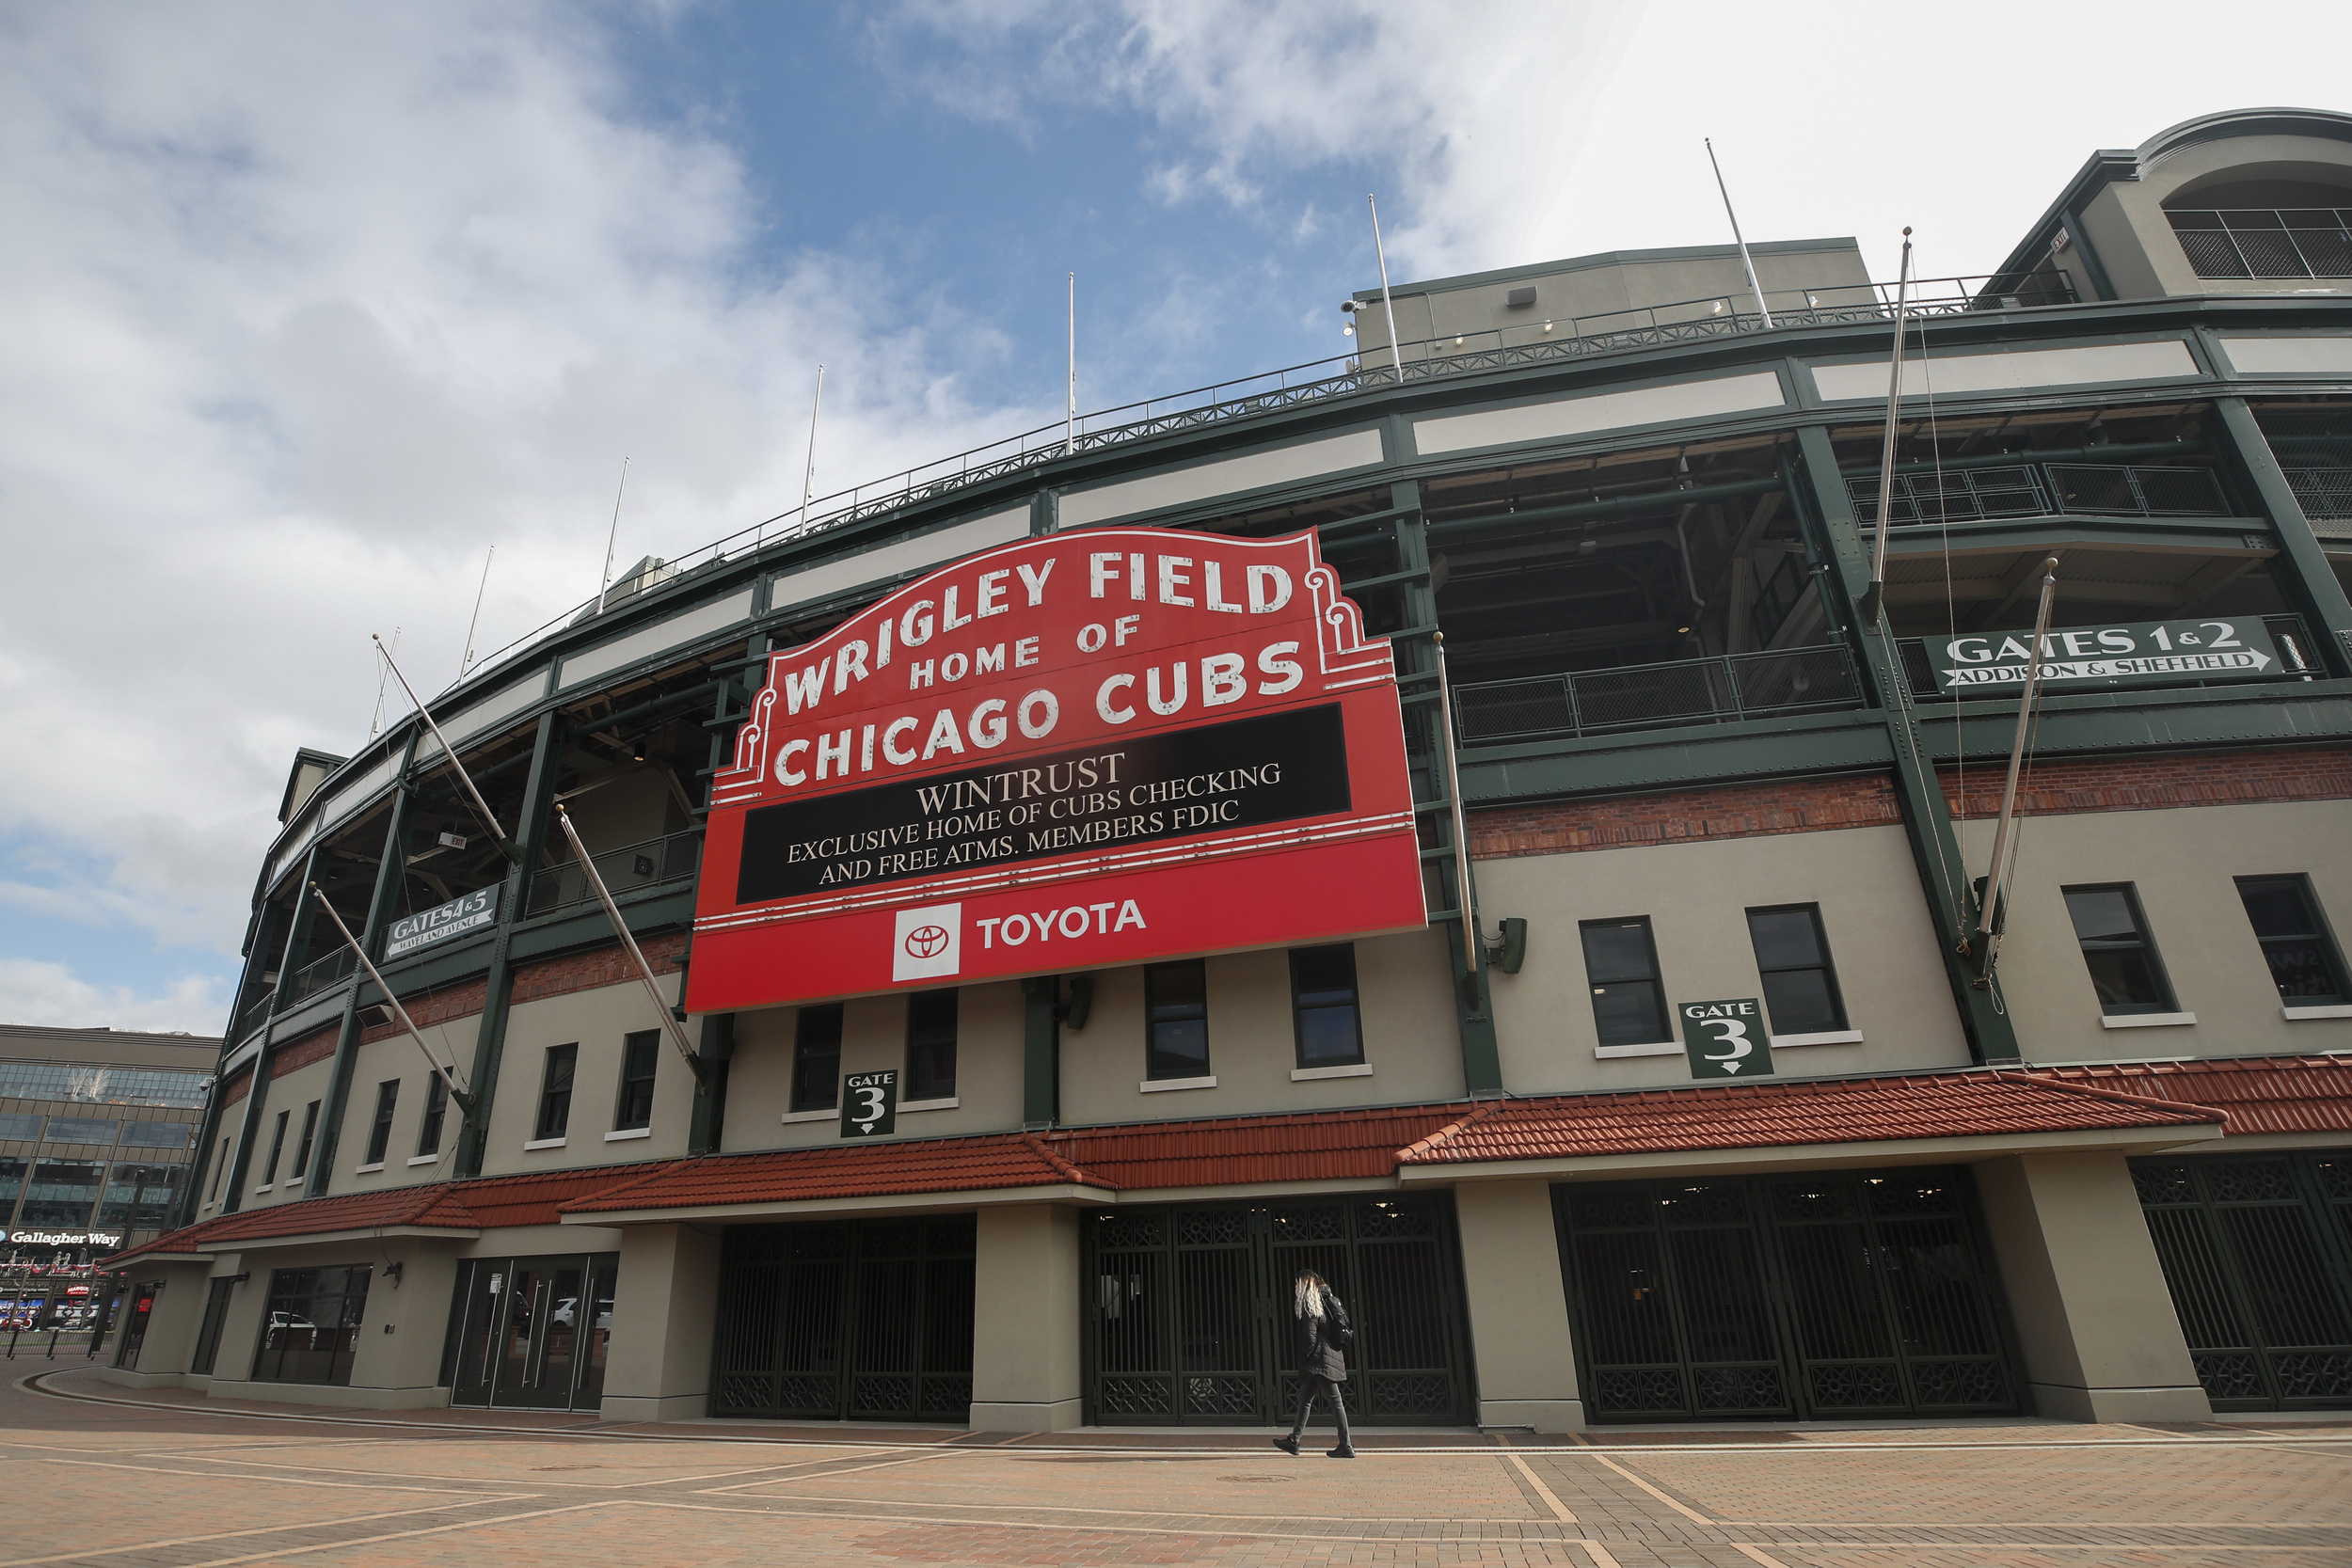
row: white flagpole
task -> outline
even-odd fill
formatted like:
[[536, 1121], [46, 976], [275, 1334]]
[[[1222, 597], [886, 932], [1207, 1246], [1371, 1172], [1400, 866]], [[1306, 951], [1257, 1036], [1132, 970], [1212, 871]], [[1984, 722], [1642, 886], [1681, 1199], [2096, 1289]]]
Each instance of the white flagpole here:
[[1711, 146], [1711, 138], [1703, 138], [1714, 171], [1743, 265], [1747, 279], [1756, 301], [1763, 326], [1770, 330], [1773, 324], [1759, 285], [1756, 273], [1736, 216], [1720, 166]]
[[1403, 363], [1385, 260], [1385, 253], [1377, 219], [1376, 199], [1373, 194], [1368, 193], [1382, 289], [1382, 296], [1390, 336], [1393, 361], [1400, 386], [1404, 378]]
[[2044, 643], [2053, 609], [2058, 558], [2054, 555], [2045, 560], [2034, 630], [1987, 881], [1987, 890], [1979, 912], [1979, 925], [1986, 939], [1983, 972], [1990, 974], [1997, 938], [1994, 928], [2004, 881], [2021, 768], [2043, 658]]
[[[428, 710], [419, 699], [388, 651], [384, 655], [388, 666], [398, 680], [456, 773], [484, 822], [503, 851], [511, 858], [516, 858], [513, 846], [498, 824], [496, 817]], [[381, 638], [373, 638], [380, 650], [382, 646]]]
[[555, 808], [557, 817], [588, 880], [637, 969], [640, 978], [674, 1044], [698, 1079], [702, 1076], [702, 1065], [660, 989], [648, 963], [582, 843], [565, 807], [559, 803]]
[[310, 890], [353, 951], [371, 980], [376, 984], [404, 1027], [466, 1115], [471, 1116], [472, 1099], [456, 1082], [453, 1067], [445, 1068], [423, 1039], [421, 1033], [394, 992], [369, 958], [364, 949], [316, 883], [311, 883]]
[[469, 669], [474, 654], [474, 641], [482, 604], [486, 592], [486, 584], [495, 554], [495, 545], [489, 547], [477, 594], [477, 599], [469, 624], [458, 679], [462, 681]]
[[617, 524], [621, 510], [629, 461], [626, 454], [615, 503], [595, 613], [601, 614], [605, 607], [607, 593], [611, 584], [614, 547], [617, 537]]
[[1065, 454], [1074, 454], [1074, 426], [1077, 403], [1077, 369], [1075, 352], [1075, 322], [1074, 270], [1069, 274], [1069, 319], [1068, 404]]
[[[369, 734], [373, 737], [380, 730], [385, 690], [389, 677], [389, 666], [379, 671], [379, 691]], [[396, 625], [394, 638], [391, 644], [391, 650], [396, 653], [397, 645], [400, 639], [402, 628]], [[382, 651], [379, 643], [380, 656]]]
[[1911, 227], [1905, 226], [1902, 250], [1888, 398], [1883, 436], [1869, 595], [1874, 619], [1880, 606], [1891, 530], [1892, 474], [1898, 429], [1901, 373], [1907, 321], [1907, 289], [1912, 258]]
[[804, 472], [803, 494], [795, 532], [804, 531], [813, 490], [814, 447], [821, 404], [821, 392], [825, 368], [820, 362], [817, 368], [816, 388], [813, 401]]

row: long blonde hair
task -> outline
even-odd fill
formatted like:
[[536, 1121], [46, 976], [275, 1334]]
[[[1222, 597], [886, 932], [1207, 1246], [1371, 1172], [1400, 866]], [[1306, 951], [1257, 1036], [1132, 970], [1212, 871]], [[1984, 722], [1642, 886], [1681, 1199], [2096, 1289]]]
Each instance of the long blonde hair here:
[[1299, 1272], [1295, 1284], [1295, 1316], [1302, 1320], [1320, 1321], [1324, 1316], [1323, 1295], [1327, 1287], [1320, 1275], [1310, 1269]]

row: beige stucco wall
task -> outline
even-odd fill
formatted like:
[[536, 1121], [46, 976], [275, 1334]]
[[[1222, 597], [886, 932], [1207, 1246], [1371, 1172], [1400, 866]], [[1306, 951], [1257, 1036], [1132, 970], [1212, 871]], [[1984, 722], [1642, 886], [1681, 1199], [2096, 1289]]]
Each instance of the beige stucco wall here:
[[[952, 1107], [901, 1113], [897, 1124], [901, 1138], [929, 1138], [1017, 1129], [1021, 1125], [1024, 1002], [1017, 981], [963, 986], [958, 1003], [957, 1092]], [[787, 1122], [798, 1008], [779, 1007], [738, 1013], [723, 1142], [727, 1150], [812, 1147], [839, 1142], [839, 1123], [834, 1116]], [[852, 999], [844, 1004], [841, 1074], [899, 1069], [905, 1085], [908, 997], [900, 993]]]
[[[432, 1408], [447, 1403], [447, 1390], [437, 1385], [461, 1238], [390, 1236], [371, 1239], [248, 1251], [215, 1266], [221, 1273], [250, 1272], [251, 1279], [235, 1291], [226, 1317], [210, 1390], [215, 1396], [366, 1408]], [[271, 1275], [278, 1270], [359, 1264], [372, 1268], [369, 1293], [355, 1343], [351, 1380], [347, 1386], [250, 1381], [250, 1375], [267, 1308]], [[386, 1276], [392, 1262], [405, 1265], [397, 1285]]]
[[1586, 1424], [1576, 1374], [1566, 1299], [1549, 1182], [1539, 1180], [1465, 1183], [1454, 1190], [1471, 1348], [1476, 1369], [1481, 1426], [1527, 1426], [1541, 1433], [1579, 1430]]
[[1864, 1041], [1778, 1050], [1773, 1066], [1782, 1077], [1934, 1069], [1965, 1064], [1969, 1056], [1904, 832], [1891, 826], [1479, 861], [1476, 869], [1482, 912], [1489, 922], [1515, 915], [1530, 921], [1528, 957], [1519, 975], [1493, 974], [1492, 988], [1505, 1087], [1515, 1093], [1587, 1092], [1690, 1083], [1690, 1070], [1678, 1045], [1672, 1054], [1597, 1059], [1597, 1036], [1579, 929], [1581, 921], [1649, 916], [1667, 1003], [1763, 996], [1744, 911], [1775, 905], [1818, 903], [1850, 1024]]
[[1057, 1205], [986, 1207], [977, 1212], [974, 1332], [974, 1401], [969, 1423], [975, 1431], [1043, 1432], [1066, 1430], [1082, 1424], [1080, 1225], [1078, 1211]]
[[[2086, 206], [2081, 217], [2119, 294], [2125, 298], [2233, 293], [2296, 293], [2320, 286], [2312, 278], [2200, 278], [2171, 229], [2164, 204], [2198, 207], [2201, 187], [2242, 182], [2282, 181], [2352, 185], [2352, 146], [2324, 138], [2285, 135], [2235, 137], [2187, 147], [2160, 158], [2136, 181], [2109, 183]], [[2071, 256], [2060, 255], [2060, 264], [2073, 266], [2086, 293], [2090, 281]]]
[[[208, 1292], [208, 1262], [149, 1262], [134, 1266], [124, 1278], [120, 1306], [98, 1359], [112, 1380], [133, 1386], [175, 1386], [189, 1367]], [[115, 1364], [138, 1290], [148, 1283], [160, 1284], [135, 1369], [116, 1369]]]
[[2110, 1151], [2011, 1156], [1979, 1164], [1975, 1174], [2036, 1409], [2042, 1416], [2092, 1421], [2183, 1421], [2209, 1419], [2212, 1408], [2198, 1381], [2123, 1156]]
[[[440, 1164], [411, 1166], [406, 1163], [416, 1152], [427, 1100], [428, 1067], [414, 1039], [403, 1032], [358, 1047], [328, 1191], [331, 1195], [448, 1178], [457, 1145], [460, 1118], [453, 1102], [444, 1117]], [[421, 1026], [421, 1034], [444, 1064], [453, 1063], [462, 1085], [471, 1072], [481, 1015], [473, 1014], [439, 1024]], [[392, 1078], [402, 1081], [382, 1170], [360, 1175], [375, 1109], [378, 1085]], [[290, 1077], [272, 1088], [272, 1102]]]
[[1097, 972], [1091, 1013], [1084, 1031], [1064, 1030], [1061, 1038], [1061, 1121], [1074, 1126], [1447, 1101], [1464, 1094], [1458, 1033], [1443, 936], [1428, 930], [1359, 941], [1355, 945], [1367, 1074], [1294, 1081], [1297, 1062], [1287, 952], [1280, 949], [1212, 957], [1206, 960], [1211, 1087], [1147, 1092], [1143, 970], [1137, 966]]
[[719, 1235], [683, 1225], [647, 1225], [625, 1231], [616, 1285], [602, 1416], [609, 1420], [666, 1420], [697, 1418], [707, 1414], [721, 1242]]
[[[2352, 1049], [2352, 1019], [2288, 1021], [2234, 885], [2237, 876], [2303, 874], [2342, 941], [2352, 916], [2352, 801], [2319, 802], [2042, 816], [2026, 820], [1998, 974], [2023, 1052], [2028, 1061], [2063, 1062], [2290, 1053]], [[2197, 1018], [2194, 1025], [2106, 1028], [2062, 898], [2065, 885], [2133, 883], [2180, 1008]], [[1962, 833], [1972, 864], [1990, 855], [1992, 824], [1974, 821]]]
[[[291, 1167], [298, 1152], [305, 1109], [311, 1101], [321, 1101], [320, 1117], [326, 1117], [325, 1101], [333, 1060], [331, 1055], [270, 1083], [242, 1208], [252, 1209], [275, 1203], [298, 1200], [305, 1196], [309, 1179], [295, 1180]], [[279, 1114], [289, 1113], [284, 1144], [276, 1183], [264, 1183]], [[310, 1154], [313, 1164], [324, 1138], [323, 1118]]]
[[[485, 1176], [679, 1156], [688, 1151], [693, 1093], [693, 1077], [667, 1036], [657, 1045], [654, 1104], [649, 1135], [612, 1140], [627, 1034], [661, 1029], [661, 1020], [639, 980], [631, 981], [515, 1005], [510, 1010], [482, 1172]], [[532, 1149], [548, 1048], [568, 1043], [579, 1046], [565, 1141], [559, 1147]], [[666, 1003], [675, 1003], [680, 977], [673, 973], [657, 981]], [[422, 1103], [422, 1063], [417, 1060], [417, 1094]], [[689, 1039], [698, 1038], [699, 1027], [690, 1026]]]

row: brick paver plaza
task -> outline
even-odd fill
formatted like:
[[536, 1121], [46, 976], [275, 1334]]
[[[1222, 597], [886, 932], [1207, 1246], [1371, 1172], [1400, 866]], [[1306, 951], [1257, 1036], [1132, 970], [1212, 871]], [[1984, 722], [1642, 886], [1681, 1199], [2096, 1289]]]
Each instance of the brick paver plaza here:
[[79, 1367], [49, 1372], [17, 1362], [0, 1391], [0, 1452], [11, 1501], [0, 1568], [303, 1563], [310, 1568], [565, 1562], [592, 1568], [974, 1564], [1647, 1565], [2059, 1568], [2352, 1565], [2352, 1421], [2246, 1421], [2165, 1428], [2044, 1423], [1609, 1433], [1573, 1441], [1447, 1433], [1370, 1435], [1355, 1464], [1278, 1454], [1259, 1433], [996, 1434], [904, 1429], [604, 1425], [592, 1418], [430, 1412], [352, 1416], [297, 1406], [214, 1408], [186, 1391], [125, 1394]]

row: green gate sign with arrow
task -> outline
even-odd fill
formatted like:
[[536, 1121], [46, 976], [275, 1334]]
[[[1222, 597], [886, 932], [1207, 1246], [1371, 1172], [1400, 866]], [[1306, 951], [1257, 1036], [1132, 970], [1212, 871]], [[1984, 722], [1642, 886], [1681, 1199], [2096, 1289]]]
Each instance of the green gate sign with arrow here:
[[[2237, 616], [2047, 630], [2042, 639], [2041, 680], [2044, 685], [2117, 687], [2202, 680], [2276, 678], [2281, 673], [2277, 647], [2260, 616]], [[2023, 630], [1927, 638], [1926, 645], [1940, 691], [2014, 689], [2024, 682], [2032, 655], [2032, 632]]]
[[898, 1099], [898, 1069], [846, 1074], [841, 1107], [841, 1136], [848, 1139], [893, 1134]]
[[1767, 1023], [1758, 999], [1740, 999], [1678, 1004], [1677, 1009], [1682, 1024], [1684, 1041], [1692, 1077], [1701, 1081], [1769, 1076], [1774, 1072]]

